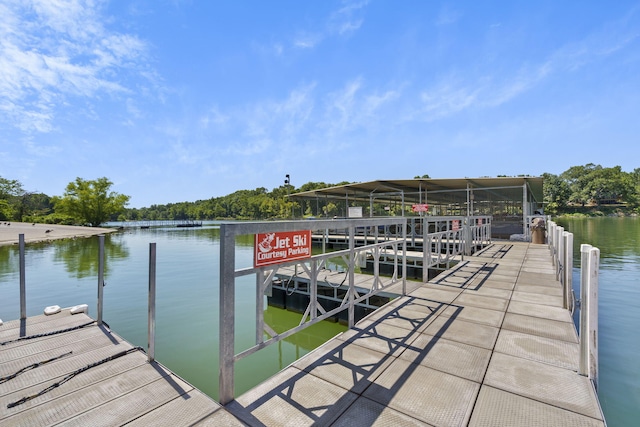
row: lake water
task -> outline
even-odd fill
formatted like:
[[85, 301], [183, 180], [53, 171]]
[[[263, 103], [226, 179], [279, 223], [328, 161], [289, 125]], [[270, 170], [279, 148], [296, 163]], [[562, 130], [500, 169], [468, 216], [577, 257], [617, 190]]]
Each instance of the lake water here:
[[[579, 243], [587, 243], [600, 248], [599, 302], [599, 397], [609, 427], [633, 426], [640, 424], [640, 246], [640, 218], [602, 218], [562, 219], [556, 222], [574, 234], [574, 265], [579, 267], [580, 260]], [[579, 284], [579, 270], [575, 268], [573, 281], [575, 285]]]
[[[104, 318], [114, 331], [133, 344], [146, 347], [148, 264], [149, 242], [157, 242], [157, 297], [156, 358], [191, 383], [216, 399], [218, 392], [218, 314], [219, 230], [215, 223], [207, 223], [201, 228], [164, 228], [136, 229], [108, 236], [105, 240], [106, 266], [104, 296]], [[640, 415], [640, 283], [640, 218], [599, 218], [595, 219], [564, 219], [557, 222], [575, 235], [575, 266], [580, 267], [579, 243], [588, 243], [601, 249], [599, 320], [600, 363], [599, 396], [609, 427], [637, 425]], [[96, 238], [26, 245], [27, 312], [29, 316], [41, 314], [45, 306], [54, 305], [65, 307], [85, 303], [90, 305], [90, 315], [95, 316], [98, 247]], [[345, 329], [340, 324], [324, 322], [239, 362], [236, 367], [236, 396], [250, 388]], [[19, 318], [18, 253], [16, 245], [0, 247], [0, 318], [6, 321]], [[236, 305], [236, 352], [252, 345], [255, 318], [254, 277], [237, 280]], [[281, 331], [297, 324], [301, 316], [269, 307], [265, 316], [274, 329]], [[252, 261], [252, 238], [237, 241], [237, 267], [249, 266]], [[574, 284], [579, 284], [579, 271], [574, 269]]]

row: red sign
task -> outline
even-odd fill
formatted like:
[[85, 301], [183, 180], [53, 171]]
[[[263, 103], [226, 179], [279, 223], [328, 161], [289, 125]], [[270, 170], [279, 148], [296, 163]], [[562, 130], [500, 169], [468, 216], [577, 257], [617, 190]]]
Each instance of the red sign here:
[[304, 231], [263, 233], [255, 234], [254, 247], [254, 267], [258, 267], [281, 263], [294, 260], [309, 258], [311, 255], [311, 230], [302, 230]]
[[427, 212], [428, 210], [428, 205], [426, 204], [413, 204], [412, 207], [412, 211], [415, 212]]
[[458, 220], [452, 220], [452, 230], [455, 231], [459, 230], [460, 228], [460, 221]]

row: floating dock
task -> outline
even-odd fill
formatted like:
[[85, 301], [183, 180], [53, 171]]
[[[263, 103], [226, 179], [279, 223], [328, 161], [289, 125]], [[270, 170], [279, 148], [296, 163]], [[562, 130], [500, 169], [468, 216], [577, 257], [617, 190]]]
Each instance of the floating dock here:
[[490, 426], [572, 425], [605, 426], [592, 380], [578, 374], [579, 343], [570, 312], [563, 308], [563, 292], [546, 245], [497, 241], [426, 283], [412, 282], [407, 295], [397, 298], [358, 322], [355, 327], [331, 340], [256, 387], [223, 407], [156, 362], [148, 362], [147, 355], [83, 314], [71, 315], [67, 312], [5, 323], [0, 329], [0, 425], [6, 426], [85, 425], [165, 425], [336, 426], [373, 425]]
[[371, 314], [355, 326], [299, 360], [270, 379], [225, 406], [229, 411], [249, 425], [316, 425], [339, 426], [368, 425], [497, 426], [568, 425], [605, 426], [592, 380], [578, 374], [579, 348], [577, 333], [569, 311], [563, 308], [562, 288], [556, 277], [547, 246], [513, 242], [493, 244], [455, 267]]
[[99, 325], [85, 314], [70, 315], [67, 309], [50, 316], [42, 315], [4, 323], [0, 328], [0, 389], [0, 426], [121, 426], [180, 426], [193, 425], [201, 426], [242, 425], [219, 404], [155, 361], [149, 362], [146, 354], [131, 345], [103, 325]]

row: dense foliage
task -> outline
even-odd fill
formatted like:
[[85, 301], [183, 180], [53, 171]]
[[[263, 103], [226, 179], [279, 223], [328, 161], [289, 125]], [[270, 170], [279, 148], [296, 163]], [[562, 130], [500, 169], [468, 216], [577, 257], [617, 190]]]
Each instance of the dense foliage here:
[[607, 168], [592, 163], [582, 166], [574, 166], [559, 175], [543, 174], [544, 180], [544, 193], [545, 209], [548, 213], [556, 214], [576, 211], [576, 208], [587, 208], [592, 210], [606, 206], [615, 206], [619, 209], [623, 208], [628, 212], [639, 213], [640, 199], [640, 168], [636, 168], [633, 172], [623, 172], [620, 166]]
[[75, 181], [68, 184], [63, 197], [54, 197], [54, 204], [56, 213], [61, 213], [70, 217], [76, 222], [82, 224], [86, 224], [96, 227], [111, 218], [111, 216], [122, 212], [131, 197], [114, 192], [109, 191], [113, 183], [105, 177], [94, 180], [85, 180], [78, 177]]
[[[291, 201], [288, 196], [295, 193], [344, 184], [327, 184], [323, 182], [309, 182], [298, 188], [287, 184], [276, 188], [270, 191], [263, 187], [252, 190], [240, 190], [224, 196], [203, 200], [162, 205], [153, 205], [147, 208], [129, 209], [119, 218], [123, 220], [155, 220], [162, 219], [179, 220], [190, 219], [194, 220], [217, 219], [250, 219], [257, 220], [284, 219], [293, 217], [310, 216], [318, 212], [309, 201]], [[338, 214], [338, 208], [336, 204], [329, 203], [323, 210], [322, 215], [331, 216]]]
[[[25, 191], [19, 181], [0, 177], [0, 220], [11, 220], [35, 222], [97, 225], [108, 220], [173, 220], [242, 219], [266, 220], [308, 216], [341, 216], [346, 214], [344, 202], [323, 202], [321, 207], [313, 201], [291, 201], [288, 196], [292, 194], [346, 183], [328, 184], [321, 182], [308, 182], [297, 189], [288, 183], [270, 191], [263, 187], [252, 190], [240, 190], [228, 195], [192, 202], [185, 202], [139, 208], [125, 208], [130, 197], [108, 191], [112, 183], [106, 177], [90, 182], [80, 178], [68, 185], [63, 196], [51, 198], [44, 194]], [[559, 214], [590, 210], [599, 212], [613, 209], [627, 213], [640, 213], [640, 167], [631, 172], [623, 172], [620, 166], [608, 168], [593, 164], [582, 166], [574, 166], [559, 175], [543, 174], [545, 211], [550, 214]]]

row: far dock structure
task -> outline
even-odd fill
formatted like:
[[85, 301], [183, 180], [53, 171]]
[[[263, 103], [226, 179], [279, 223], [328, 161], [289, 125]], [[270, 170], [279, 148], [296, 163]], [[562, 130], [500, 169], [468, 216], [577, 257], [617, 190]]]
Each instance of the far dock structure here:
[[[373, 425], [490, 426], [570, 425], [605, 426], [597, 396], [597, 311], [589, 310], [597, 293], [598, 249], [582, 245], [580, 336], [572, 321], [572, 235], [548, 222], [547, 244], [509, 241], [487, 241], [472, 249], [471, 238], [492, 225], [472, 217], [444, 231], [441, 241], [449, 242], [446, 254], [424, 251], [425, 272], [433, 262], [447, 262], [441, 255], [455, 257], [452, 267], [427, 280], [407, 281], [407, 217], [389, 217], [299, 221], [222, 223], [220, 230], [220, 329], [219, 403], [213, 401], [161, 365], [154, 358], [155, 243], [149, 246], [149, 345], [145, 352], [133, 348], [103, 325], [100, 297], [102, 278], [98, 277], [98, 314], [95, 322], [84, 314], [62, 313], [7, 322], [0, 329], [0, 376], [13, 378], [0, 382], [0, 425], [247, 425], [251, 426], [312, 425], [332, 426]], [[351, 328], [239, 397], [234, 394], [235, 362], [339, 312], [346, 312], [345, 321]], [[264, 320], [264, 301], [280, 277], [290, 277], [293, 291], [305, 290], [309, 300], [299, 326], [277, 334]], [[235, 279], [254, 275], [256, 309], [255, 346], [237, 351], [235, 344]], [[311, 255], [311, 234], [331, 227], [345, 230], [350, 245], [344, 250]], [[236, 268], [235, 249], [236, 235], [255, 235], [254, 267]], [[356, 313], [359, 305], [382, 293], [393, 293], [398, 297], [361, 318]], [[339, 290], [337, 306], [329, 306], [319, 295], [321, 282]], [[379, 240], [356, 246], [356, 233], [363, 228], [376, 232]], [[391, 272], [381, 274], [382, 254], [396, 254]], [[346, 268], [337, 277], [329, 274], [331, 259], [340, 258]], [[357, 263], [371, 257], [372, 274], [358, 273]], [[402, 238], [382, 238], [380, 229], [393, 228]], [[426, 233], [424, 242], [437, 238]]]

